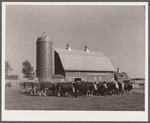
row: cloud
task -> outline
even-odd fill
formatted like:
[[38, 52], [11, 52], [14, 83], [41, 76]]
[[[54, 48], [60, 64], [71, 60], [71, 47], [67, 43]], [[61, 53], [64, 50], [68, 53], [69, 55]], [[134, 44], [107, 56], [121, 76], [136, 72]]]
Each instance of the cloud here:
[[110, 56], [110, 58], [116, 59], [118, 57], [114, 56]]

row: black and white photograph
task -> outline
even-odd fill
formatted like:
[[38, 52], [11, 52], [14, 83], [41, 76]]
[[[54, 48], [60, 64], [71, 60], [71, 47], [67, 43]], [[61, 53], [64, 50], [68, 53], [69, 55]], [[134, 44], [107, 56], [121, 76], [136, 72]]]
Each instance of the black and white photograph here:
[[2, 115], [2, 121], [148, 121], [148, 2], [2, 2], [2, 103], [1, 107]]

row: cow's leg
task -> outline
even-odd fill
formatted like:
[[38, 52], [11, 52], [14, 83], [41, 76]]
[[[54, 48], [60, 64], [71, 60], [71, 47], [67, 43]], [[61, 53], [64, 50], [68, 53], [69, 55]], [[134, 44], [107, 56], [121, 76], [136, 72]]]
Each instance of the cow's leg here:
[[114, 96], [115, 96], [115, 90], [113, 88], [111, 91], [111, 95]]
[[60, 96], [60, 95], [59, 91], [57, 95]]
[[86, 100], [88, 96], [89, 98], [89, 90], [87, 90], [85, 96]]
[[129, 90], [129, 94], [132, 94], [131, 91], [132, 90]]
[[55, 92], [54, 88], [52, 91], [53, 91], [53, 97], [55, 93]]
[[78, 91], [75, 87], [75, 98], [79, 98], [78, 93]]
[[26, 92], [26, 88], [23, 88], [23, 93]]
[[87, 100], [88, 93], [87, 94], [86, 92], [85, 97]]
[[106, 90], [105, 88], [103, 91], [104, 96], [105, 95], [106, 96], [107, 95]]
[[57, 91], [58, 89], [57, 94], [59, 96], [60, 96], [61, 86], [60, 87], [59, 85]]
[[65, 96], [69, 96], [68, 92], [65, 92]]
[[111, 88], [109, 91], [110, 96], [111, 95], [113, 95], [113, 90]]
[[126, 90], [127, 94], [129, 94], [129, 92], [130, 91]]
[[44, 92], [43, 95], [46, 96], [47, 96], [46, 92]]
[[93, 92], [94, 94], [93, 90], [89, 91], [92, 93], [88, 93], [91, 95], [89, 96], [93, 96]]
[[32, 89], [32, 87], [30, 87], [30, 93], [33, 94]]
[[44, 95], [44, 90], [42, 88], [41, 94]]
[[47, 96], [47, 89], [46, 87], [43, 91], [43, 95], [46, 96]]
[[39, 92], [39, 96], [42, 96], [41, 91]]
[[39, 96], [42, 96], [43, 94], [43, 90], [40, 90], [39, 92]]
[[34, 87], [34, 94], [38, 94], [36, 92], [36, 87]]
[[88, 98], [90, 98], [92, 96], [92, 92], [91, 94], [89, 90], [88, 94]]
[[60, 96], [60, 87], [59, 87], [57, 95]]

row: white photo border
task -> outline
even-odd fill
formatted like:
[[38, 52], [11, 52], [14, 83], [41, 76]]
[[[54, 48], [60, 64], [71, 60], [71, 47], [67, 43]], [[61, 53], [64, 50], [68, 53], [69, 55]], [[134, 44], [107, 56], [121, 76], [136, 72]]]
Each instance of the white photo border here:
[[[1, 66], [2, 72], [2, 97], [1, 95], [2, 104], [1, 108], [2, 114], [2, 121], [148, 121], [148, 2], [2, 2], [2, 68]], [[5, 110], [5, 41], [6, 31], [5, 29], [6, 25], [5, 20], [6, 22], [6, 6], [8, 5], [95, 5], [104, 6], [102, 5], [109, 6], [145, 6], [145, 111], [53, 111], [55, 110], [49, 111], [31, 110], [27, 110], [21, 111], [23, 110]], [[17, 117], [13, 116], [16, 115]]]

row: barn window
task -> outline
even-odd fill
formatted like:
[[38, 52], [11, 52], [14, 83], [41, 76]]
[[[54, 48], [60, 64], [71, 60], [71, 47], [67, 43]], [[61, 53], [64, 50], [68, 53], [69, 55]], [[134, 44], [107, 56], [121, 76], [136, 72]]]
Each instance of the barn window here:
[[100, 76], [99, 79], [100, 83], [102, 80], [102, 78]]
[[83, 79], [81, 80], [85, 82], [87, 80], [85, 78], [81, 78]]
[[65, 80], [63, 79], [61, 79], [61, 82], [65, 82]]
[[76, 72], [76, 77], [80, 77], [80, 72]]
[[75, 78], [74, 81], [76, 82], [77, 81], [81, 81], [83, 79], [79, 78]]
[[97, 77], [94, 77], [94, 81], [97, 81]]

